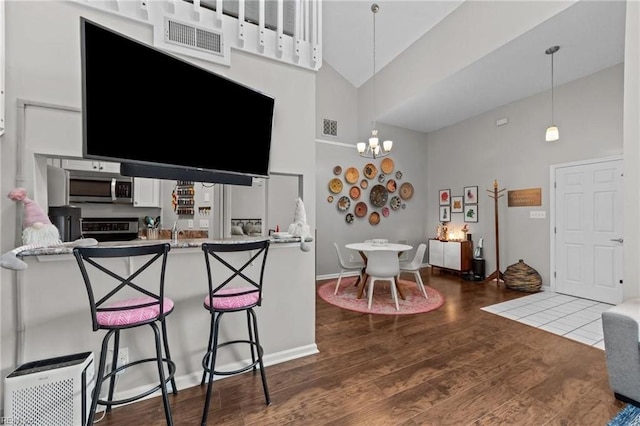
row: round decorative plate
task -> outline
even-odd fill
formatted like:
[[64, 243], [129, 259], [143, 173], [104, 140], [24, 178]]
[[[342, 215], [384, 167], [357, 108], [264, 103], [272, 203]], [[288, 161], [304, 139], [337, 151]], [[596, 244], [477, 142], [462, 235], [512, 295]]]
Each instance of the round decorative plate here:
[[379, 213], [375, 212], [372, 212], [369, 217], [369, 223], [372, 225], [377, 225], [380, 221], [380, 217]]
[[362, 217], [366, 216], [368, 208], [366, 203], [361, 201], [356, 204], [354, 209], [356, 217]]
[[366, 178], [371, 179], [375, 177], [377, 173], [377, 169], [375, 165], [373, 163], [369, 163], [367, 164], [366, 164], [363, 170], [363, 173]]
[[350, 224], [354, 221], [354, 217], [352, 213], [348, 213], [345, 217], [345, 221], [349, 224]]
[[403, 173], [401, 171], [397, 171], [395, 175], [396, 179], [400, 180], [401, 178], [402, 180]]
[[350, 197], [354, 200], [360, 199], [359, 198], [361, 194], [360, 188], [357, 186], [352, 186], [349, 192]]
[[382, 214], [384, 217], [388, 217], [390, 213], [390, 211], [389, 207], [385, 206], [382, 210]]
[[394, 168], [394, 163], [392, 159], [388, 158], [384, 158], [381, 163], [381, 169], [383, 173], [388, 174], [392, 173], [392, 172]]
[[390, 201], [390, 205], [393, 210], [395, 210], [399, 209], [402, 203], [401, 202], [401, 198], [398, 196], [393, 196]]
[[357, 182], [359, 178], [359, 170], [354, 167], [349, 167], [345, 172], [345, 179], [348, 183], [353, 184]]
[[343, 196], [341, 197], [340, 197], [337, 204], [338, 210], [342, 211], [346, 211], [350, 206], [350, 200], [347, 196]]
[[362, 181], [361, 179], [360, 186], [362, 189], [366, 189], [368, 186], [368, 180], [364, 179]]
[[334, 176], [335, 175], [340, 175], [342, 171], [342, 167], [340, 166], [335, 166], [333, 169]]
[[334, 201], [334, 197], [331, 195], [330, 194], [327, 198], [327, 202], [332, 203]]
[[338, 178], [333, 178], [329, 183], [329, 189], [332, 193], [336, 194], [341, 192], [343, 188], [343, 186], [342, 181]]
[[381, 183], [384, 182], [386, 177], [385, 174], [381, 173], [378, 177], [378, 181]]
[[411, 198], [413, 194], [414, 189], [411, 183], [405, 182], [400, 186], [399, 193], [401, 198], [405, 200], [407, 200]]
[[395, 192], [396, 190], [396, 181], [392, 179], [388, 181], [387, 180], [386, 186], [387, 190], [391, 193]]
[[388, 197], [388, 191], [383, 185], [377, 184], [371, 189], [370, 194], [370, 201], [373, 206], [377, 207], [381, 207], [385, 205], [387, 201]]

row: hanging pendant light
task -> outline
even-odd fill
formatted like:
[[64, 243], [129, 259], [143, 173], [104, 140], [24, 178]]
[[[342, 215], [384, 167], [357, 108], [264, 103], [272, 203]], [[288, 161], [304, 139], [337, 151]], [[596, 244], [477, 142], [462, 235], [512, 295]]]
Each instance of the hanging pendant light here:
[[376, 125], [376, 116], [375, 85], [375, 76], [376, 72], [375, 61], [375, 55], [376, 51], [375, 44], [375, 19], [376, 13], [380, 10], [379, 5], [373, 3], [370, 10], [373, 12], [373, 78], [372, 82], [373, 90], [373, 116], [374, 114], [373, 128], [368, 143], [362, 142], [358, 142], [356, 146], [360, 156], [374, 159], [388, 155], [392, 149], [393, 141], [389, 140], [385, 140], [381, 145], [378, 136], [378, 131], [375, 129]]
[[551, 55], [551, 125], [547, 128], [546, 133], [545, 140], [548, 142], [555, 141], [559, 139], [559, 131], [558, 127], [554, 123], [554, 54], [559, 50], [559, 46], [552, 46], [545, 51], [546, 55]]

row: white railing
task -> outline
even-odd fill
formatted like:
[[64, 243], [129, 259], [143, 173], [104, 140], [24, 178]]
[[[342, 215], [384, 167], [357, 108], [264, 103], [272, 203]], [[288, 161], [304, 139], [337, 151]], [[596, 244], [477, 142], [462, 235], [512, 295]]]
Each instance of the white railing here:
[[[230, 49], [237, 49], [309, 69], [318, 70], [322, 64], [322, 0], [134, 0], [74, 0], [78, 3], [152, 25], [154, 29], [153, 46], [178, 53], [221, 64], [230, 65]], [[191, 46], [171, 39], [169, 29], [171, 25], [180, 27], [181, 31], [186, 30], [201, 35], [208, 41], [214, 40], [215, 47], [211, 47], [209, 42], [204, 49], [197, 43]]]

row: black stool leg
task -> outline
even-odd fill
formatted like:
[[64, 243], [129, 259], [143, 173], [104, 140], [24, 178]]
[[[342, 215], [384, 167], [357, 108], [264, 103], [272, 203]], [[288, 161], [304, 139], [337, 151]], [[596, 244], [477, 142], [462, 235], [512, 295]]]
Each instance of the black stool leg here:
[[173, 425], [171, 410], [168, 398], [168, 394], [166, 386], [166, 382], [164, 372], [164, 364], [162, 354], [162, 349], [160, 333], [157, 326], [155, 322], [151, 322], [153, 323], [149, 323], [154, 332], [156, 345], [156, 353], [159, 377], [160, 381], [160, 386], [162, 393], [163, 402], [167, 424], [169, 426]]
[[[117, 364], [119, 350], [119, 346], [120, 330], [114, 330], [114, 340], [112, 360], [111, 370], [112, 372], [118, 367]], [[116, 374], [112, 374], [110, 378], [109, 391], [108, 396], [108, 400], [110, 403], [113, 399], [115, 387]], [[113, 406], [107, 405], [106, 409], [107, 413], [111, 412]]]
[[[213, 312], [210, 311], [211, 318], [210, 325], [209, 339], [207, 349], [207, 354], [211, 353], [213, 348], [213, 335], [214, 321], [213, 316], [214, 316]], [[203, 370], [203, 374], [201, 382], [201, 387], [205, 383], [207, 375], [207, 370], [205, 367]], [[209, 378], [213, 377], [212, 373]], [[203, 364], [203, 366], [205, 366], [206, 367], [207, 366]]]
[[219, 323], [223, 313], [217, 313], [212, 312], [211, 321], [211, 327], [210, 340], [212, 340], [210, 356], [208, 365], [209, 377], [205, 402], [202, 418], [201, 425], [206, 426], [208, 413], [210, 406], [210, 402], [212, 391], [212, 387], [214, 379], [215, 362], [217, 354], [218, 335]]
[[[164, 347], [167, 360], [171, 361], [171, 357], [169, 349], [167, 334], [166, 323], [164, 319], [161, 322], [162, 331]], [[173, 394], [177, 394], [178, 390], [176, 384], [174, 374], [171, 374], [171, 373], [170, 369], [169, 371], [171, 375], [171, 381], [170, 379]]]
[[[255, 341], [253, 335], [252, 328], [251, 311], [250, 309], [246, 311], [247, 317], [247, 322], [249, 341], [249, 345], [251, 353], [251, 358], [253, 366], [252, 370], [255, 375], [256, 369], [257, 371], [256, 363], [255, 350], [254, 343]], [[259, 356], [259, 351], [258, 354]]]
[[255, 341], [258, 353], [258, 358], [265, 397], [267, 406], [268, 404], [269, 406], [271, 402], [267, 385], [266, 374], [263, 362], [263, 350], [259, 340], [257, 321], [256, 315], [253, 309], [249, 309], [248, 312], [251, 315], [253, 323], [253, 328], [255, 336]]
[[107, 333], [103, 339], [98, 370], [98, 371], [95, 377], [95, 386], [92, 397], [92, 401], [91, 406], [87, 420], [87, 426], [92, 426], [94, 421], [96, 411], [102, 385], [108, 349], [108, 343], [110, 336], [115, 332], [112, 330]]

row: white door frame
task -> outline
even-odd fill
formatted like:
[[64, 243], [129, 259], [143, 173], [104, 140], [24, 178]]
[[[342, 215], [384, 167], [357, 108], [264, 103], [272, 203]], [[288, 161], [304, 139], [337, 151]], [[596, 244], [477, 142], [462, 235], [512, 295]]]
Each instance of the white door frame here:
[[556, 203], [555, 190], [555, 175], [558, 168], [577, 166], [619, 160], [623, 160], [623, 155], [616, 155], [614, 156], [604, 157], [565, 163], [550, 165], [549, 185], [550, 205], [549, 209], [550, 227], [549, 231], [550, 235], [550, 289], [552, 292], [556, 292], [556, 254], [555, 225], [556, 221], [555, 214]]

